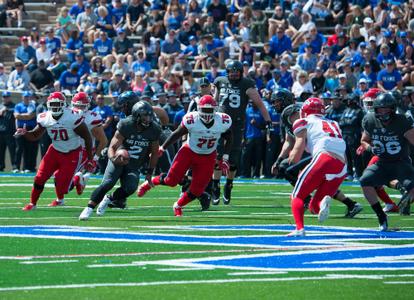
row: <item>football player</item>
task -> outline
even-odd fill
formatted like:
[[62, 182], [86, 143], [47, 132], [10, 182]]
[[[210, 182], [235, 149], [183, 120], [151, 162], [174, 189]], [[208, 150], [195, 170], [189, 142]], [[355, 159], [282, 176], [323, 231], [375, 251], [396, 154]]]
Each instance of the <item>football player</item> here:
[[23, 136], [29, 140], [38, 140], [47, 131], [52, 141], [45, 155], [42, 159], [35, 177], [30, 199], [30, 203], [24, 206], [23, 210], [27, 211], [35, 209], [40, 196], [48, 179], [54, 174], [55, 179], [55, 188], [57, 199], [52, 204], [55, 202], [63, 204], [64, 196], [69, 190], [74, 175], [82, 160], [82, 154], [81, 139], [83, 139], [86, 151], [87, 159], [83, 166], [87, 171], [92, 172], [96, 167], [96, 163], [93, 159], [92, 142], [87, 126], [83, 121], [83, 117], [75, 113], [66, 106], [66, 97], [60, 92], [53, 92], [47, 99], [47, 112], [41, 113], [37, 118], [37, 125], [33, 130], [28, 131], [24, 128], [17, 129], [15, 136]]
[[[226, 64], [227, 75], [218, 77], [214, 80], [214, 86], [216, 87], [215, 98], [219, 105], [220, 111], [229, 115], [232, 119], [232, 125], [231, 130], [233, 135], [232, 140], [232, 148], [229, 153], [230, 171], [227, 177], [226, 183], [223, 190], [223, 204], [229, 205], [231, 198], [231, 193], [233, 186], [233, 182], [239, 162], [240, 158], [243, 135], [245, 124], [245, 115], [246, 108], [250, 100], [258, 107], [266, 123], [267, 135], [272, 127], [271, 119], [253, 80], [243, 77], [243, 66], [240, 61], [232, 60]], [[217, 205], [220, 200], [220, 188], [219, 186], [221, 173], [218, 167], [213, 175], [212, 200], [212, 204]]]
[[[97, 144], [94, 153], [94, 159], [97, 163], [101, 155], [102, 151], [106, 146], [108, 141], [102, 126], [102, 119], [100, 115], [96, 113], [89, 110], [90, 104], [90, 99], [86, 92], [78, 92], [72, 99], [72, 107], [73, 111], [83, 117], [91, 136], [92, 140], [92, 145], [95, 146], [95, 141]], [[81, 168], [75, 175], [73, 179], [73, 183], [76, 188], [77, 195], [81, 195], [91, 174], [87, 171], [84, 175]], [[62, 203], [55, 201], [50, 206], [62, 205]], [[84, 147], [84, 143], [82, 143], [83, 149], [83, 153], [86, 154], [86, 150]]]
[[[154, 114], [152, 106], [148, 103], [143, 101], [139, 101], [133, 106], [131, 115], [119, 121], [117, 129], [108, 149], [108, 156], [109, 160], [104, 175], [102, 182], [98, 188], [93, 191], [88, 205], [82, 212], [79, 217], [80, 220], [88, 220], [92, 214], [95, 207], [99, 204], [97, 211], [97, 216], [102, 216], [110, 203], [115, 203], [117, 207], [124, 207], [127, 197], [135, 192], [139, 183], [140, 168], [149, 162], [149, 166], [146, 170], [146, 178], [147, 182], [151, 182], [152, 174], [157, 163], [158, 159], [159, 138], [161, 133], [161, 129], [157, 124], [153, 122]], [[118, 149], [124, 149], [128, 151], [129, 158], [117, 155]], [[120, 180], [120, 186], [110, 195], [106, 194], [114, 187], [118, 180]]]
[[304, 223], [304, 199], [310, 195], [314, 190], [315, 192], [309, 204], [309, 209], [311, 213], [318, 214], [318, 220], [322, 222], [328, 219], [331, 200], [331, 198], [336, 192], [338, 188], [345, 178], [347, 173], [347, 169], [345, 161], [345, 154], [346, 144], [342, 137], [338, 122], [324, 118], [325, 108], [323, 101], [318, 98], [309, 98], [303, 104], [300, 111], [300, 118], [293, 123], [293, 132], [295, 136], [295, 143], [292, 150], [289, 154], [289, 163], [294, 164], [299, 162], [306, 148], [312, 156], [312, 160], [303, 170], [299, 176], [291, 196], [292, 211], [296, 225], [296, 229], [288, 235], [291, 236], [305, 236]]
[[[181, 182], [186, 172], [190, 169], [192, 170], [192, 180], [188, 190], [183, 193], [173, 207], [175, 216], [182, 216], [182, 208], [203, 193], [213, 173], [214, 167], [217, 163], [225, 175], [229, 170], [230, 166], [228, 161], [232, 135], [230, 129], [232, 121], [229, 115], [216, 112], [217, 108], [217, 104], [213, 97], [209, 95], [205, 95], [199, 101], [197, 111], [188, 113], [183, 118], [181, 124], [163, 144], [158, 151], [161, 156], [166, 148], [184, 135], [189, 134], [188, 138], [185, 144], [179, 150], [173, 162], [168, 174], [162, 174], [154, 178], [143, 183], [138, 190], [138, 197], [141, 197], [154, 186], [159, 185], [167, 185], [173, 187]], [[217, 155], [216, 148], [220, 137], [223, 137], [225, 141], [223, 158], [218, 162], [216, 162]]]
[[[297, 164], [290, 165], [288, 156], [295, 143], [295, 136], [293, 132], [293, 123], [300, 118], [300, 114], [301, 104], [292, 104], [285, 108], [282, 113], [281, 120], [281, 131], [285, 133], [285, 140], [278, 158], [273, 166], [273, 173], [276, 175], [289, 181], [292, 186], [295, 186], [300, 172], [302, 170], [311, 162], [312, 158], [309, 154], [305, 153]], [[345, 217], [352, 218], [363, 210], [362, 206], [345, 195], [342, 191], [338, 190], [333, 196], [333, 198], [347, 206]], [[309, 202], [311, 197], [309, 195], [305, 200], [305, 207]]]
[[373, 103], [374, 113], [370, 113], [365, 116], [362, 123], [363, 131], [361, 140], [361, 144], [367, 151], [371, 151], [374, 155], [378, 156], [378, 162], [369, 166], [364, 172], [360, 180], [363, 192], [365, 197], [368, 201], [378, 217], [380, 231], [388, 231], [388, 225], [387, 216], [378, 201], [375, 187], [386, 184], [393, 180], [398, 179], [408, 192], [407, 197], [403, 197], [401, 205], [402, 209], [409, 205], [414, 195], [414, 183], [411, 178], [414, 178], [414, 168], [409, 159], [409, 143], [414, 144], [414, 132], [413, 123], [406, 116], [397, 114], [396, 113], [397, 104], [394, 97], [391, 93], [384, 93], [377, 96]]

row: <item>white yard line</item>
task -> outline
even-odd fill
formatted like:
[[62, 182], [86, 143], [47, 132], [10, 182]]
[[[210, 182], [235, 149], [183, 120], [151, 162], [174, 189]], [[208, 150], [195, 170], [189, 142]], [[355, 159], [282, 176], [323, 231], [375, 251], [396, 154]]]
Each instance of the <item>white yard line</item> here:
[[77, 260], [51, 260], [47, 261], [24, 261], [19, 263], [22, 264], [30, 264], [28, 265], [35, 264], [56, 264], [65, 263], [69, 263], [80, 262]]

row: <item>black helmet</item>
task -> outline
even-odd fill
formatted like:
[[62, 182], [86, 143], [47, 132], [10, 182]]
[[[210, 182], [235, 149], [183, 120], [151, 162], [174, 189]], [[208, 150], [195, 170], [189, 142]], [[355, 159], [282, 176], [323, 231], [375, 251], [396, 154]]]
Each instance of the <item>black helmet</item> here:
[[140, 101], [133, 105], [132, 110], [132, 114], [131, 112], [132, 117], [136, 122], [144, 127], [148, 127], [151, 125], [154, 118], [154, 112], [152, 107], [148, 102], [144, 101]]
[[401, 92], [397, 90], [393, 90], [391, 93], [394, 98], [395, 98], [396, 104], [398, 106], [402, 104], [402, 96]]
[[281, 115], [282, 122], [286, 125], [290, 127], [293, 125], [290, 119], [291, 116], [296, 113], [299, 113], [301, 109], [301, 105], [299, 104], [290, 104], [292, 105], [288, 105], [283, 111]]
[[281, 102], [282, 104], [279, 112], [282, 112], [284, 108], [294, 103], [294, 95], [288, 89], [282, 88], [280, 88], [278, 89], [272, 93], [270, 100], [271, 103], [277, 102]]
[[356, 94], [355, 93], [351, 93], [347, 95], [346, 94], [345, 100], [346, 100], [348, 105], [350, 105], [354, 104], [359, 105], [360, 101], [360, 97]]
[[130, 91], [126, 91], [119, 96], [117, 100], [118, 105], [122, 108], [122, 110], [126, 116], [130, 115], [132, 110], [133, 105], [139, 101], [139, 97], [134, 92]]
[[226, 65], [226, 70], [228, 78], [231, 82], [236, 82], [240, 80], [241, 80], [243, 72], [243, 66], [241, 62], [236, 60], [230, 60]]
[[[373, 108], [375, 112], [376, 117], [380, 120], [385, 122], [389, 121], [394, 114], [397, 106], [397, 103], [395, 97], [389, 92], [385, 93], [383, 93], [379, 94], [373, 102]], [[381, 108], [388, 108], [392, 109], [392, 113], [383, 114], [379, 114], [377, 110], [377, 109]]]

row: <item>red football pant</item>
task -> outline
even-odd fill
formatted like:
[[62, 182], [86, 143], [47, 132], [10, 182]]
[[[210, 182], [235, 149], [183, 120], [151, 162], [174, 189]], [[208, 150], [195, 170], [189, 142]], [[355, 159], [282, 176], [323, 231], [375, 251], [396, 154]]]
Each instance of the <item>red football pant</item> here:
[[[189, 190], [194, 196], [198, 197], [203, 193], [211, 178], [213, 173], [216, 160], [216, 151], [210, 154], [204, 155], [198, 154], [192, 151], [186, 143], [177, 153], [173, 161], [167, 176], [163, 180], [165, 185], [173, 187], [181, 182], [186, 172], [190, 169], [192, 170], [192, 179]], [[157, 177], [152, 181], [155, 185], [159, 184], [159, 178]]]
[[309, 207], [310, 211], [315, 214], [318, 214], [320, 209], [320, 203], [324, 196], [333, 196], [336, 192], [346, 176], [346, 165], [340, 160], [326, 153], [320, 153], [312, 159], [312, 160], [302, 171], [299, 176], [291, 197], [292, 211], [296, 225], [296, 229], [301, 230], [304, 226], [304, 202], [303, 200], [315, 190], [317, 190], [310, 202]]
[[[378, 196], [381, 200], [382, 201], [387, 204], [393, 204], [395, 205], [394, 201], [391, 199], [385, 190], [383, 186], [379, 186], [381, 187], [375, 187], [376, 192]], [[368, 166], [375, 164], [378, 162], [379, 158], [378, 156], [373, 156], [370, 160], [368, 164]]]
[[[55, 179], [55, 187], [57, 199], [63, 199], [65, 194], [67, 193], [73, 177], [82, 159], [82, 153], [81, 148], [76, 149], [68, 153], [63, 153], [58, 151], [51, 145], [50, 145], [40, 164], [34, 180], [35, 185], [39, 186], [43, 186], [54, 173]], [[32, 190], [30, 203], [36, 204], [42, 191], [38, 189], [34, 188]]]

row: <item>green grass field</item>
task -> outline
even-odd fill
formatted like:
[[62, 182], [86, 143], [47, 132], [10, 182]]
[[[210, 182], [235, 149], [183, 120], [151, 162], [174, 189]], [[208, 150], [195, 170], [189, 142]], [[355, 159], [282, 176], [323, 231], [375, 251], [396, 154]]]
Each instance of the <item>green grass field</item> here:
[[[46, 187], [35, 211], [25, 212], [20, 209], [28, 202], [33, 178], [29, 176], [0, 176], [0, 299], [277, 299], [412, 299], [414, 292], [414, 217], [391, 214], [388, 221], [395, 232], [377, 233], [377, 218], [363, 198], [359, 186], [343, 185], [343, 191], [364, 206], [364, 210], [352, 220], [344, 218], [345, 206], [335, 201], [332, 206], [330, 218], [322, 225], [317, 223], [317, 218], [306, 212], [307, 237], [292, 238], [284, 237], [293, 228], [289, 197], [292, 188], [286, 184], [264, 181], [235, 183], [231, 205], [212, 206], [209, 211], [201, 212], [199, 202], [194, 202], [184, 209], [184, 215], [181, 219], [173, 216], [172, 206], [178, 196], [178, 189], [158, 187], [139, 200], [134, 194], [128, 201], [128, 210], [109, 209], [103, 218], [95, 216], [84, 223], [77, 219], [99, 179], [91, 179], [83, 195], [78, 197], [74, 191], [67, 195], [65, 207], [50, 208], [46, 206], [55, 198], [53, 186]], [[394, 200], [399, 195], [394, 191], [390, 191]]]

